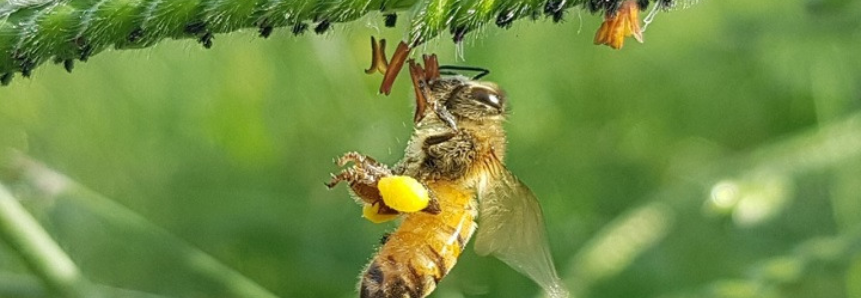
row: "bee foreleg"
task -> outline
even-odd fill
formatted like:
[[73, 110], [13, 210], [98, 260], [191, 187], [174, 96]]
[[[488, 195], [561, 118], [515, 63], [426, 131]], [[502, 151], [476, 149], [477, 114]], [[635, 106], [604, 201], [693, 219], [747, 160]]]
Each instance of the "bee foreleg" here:
[[440, 119], [444, 121], [450, 128], [456, 132], [458, 131], [458, 129], [455, 116], [451, 114], [445, 106], [440, 104], [434, 104], [434, 111]]

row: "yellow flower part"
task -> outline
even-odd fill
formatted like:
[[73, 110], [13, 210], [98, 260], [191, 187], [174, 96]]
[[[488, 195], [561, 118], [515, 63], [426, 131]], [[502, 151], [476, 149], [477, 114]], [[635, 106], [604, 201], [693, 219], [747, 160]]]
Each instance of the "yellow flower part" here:
[[595, 45], [607, 45], [614, 49], [619, 49], [623, 47], [625, 37], [632, 36], [639, 42], [643, 43], [644, 39], [638, 16], [639, 10], [639, 6], [635, 0], [626, 0], [613, 15], [610, 11], [605, 15], [603, 23], [597, 32], [594, 41]]
[[382, 178], [378, 181], [378, 188], [385, 204], [389, 207], [400, 212], [416, 212], [425, 209], [429, 203], [429, 194], [425, 186], [412, 177], [395, 175]]
[[374, 223], [381, 223], [393, 220], [399, 215], [395, 214], [382, 214], [378, 213], [380, 208], [380, 204], [364, 204], [362, 210], [363, 217], [370, 221]]

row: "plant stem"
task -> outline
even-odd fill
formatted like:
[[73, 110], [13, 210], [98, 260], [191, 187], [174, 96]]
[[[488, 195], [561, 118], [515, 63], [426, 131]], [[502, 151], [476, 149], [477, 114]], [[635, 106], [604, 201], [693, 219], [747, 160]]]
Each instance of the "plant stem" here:
[[[142, 216], [115, 202], [80, 185], [68, 178], [21, 154], [12, 152], [5, 163], [0, 163], [0, 176], [10, 178], [16, 185], [36, 192], [41, 198], [54, 201], [69, 200], [92, 211], [111, 225], [138, 237], [148, 237], [155, 243], [169, 246], [182, 262], [177, 267], [191, 270], [197, 275], [205, 278], [213, 284], [221, 286], [221, 297], [259, 297], [263, 298], [276, 296], [256, 283], [220, 262], [211, 256], [185, 242], [162, 228], [157, 226]], [[15, 231], [16, 237], [25, 237], [31, 230]], [[25, 212], [19, 205], [20, 212]], [[5, 211], [5, 206], [0, 205]]]
[[[734, 177], [735, 184], [752, 184], [761, 183], [758, 179], [763, 176], [790, 177], [839, 167], [845, 164], [857, 161], [861, 156], [861, 113], [854, 113], [829, 124], [737, 157], [724, 159], [707, 165], [698, 166], [681, 176], [686, 179], [649, 196], [645, 201], [650, 202], [634, 208], [609, 223], [581, 248], [577, 255], [570, 262], [566, 283], [572, 291], [572, 297], [589, 297], [589, 290], [595, 284], [615, 276], [630, 266], [637, 257], [658, 245], [683, 221], [683, 217], [700, 212], [703, 208], [703, 191], [729, 177]], [[861, 225], [856, 225], [842, 234], [827, 241], [812, 239], [799, 246], [796, 259], [808, 262], [827, 260], [834, 262], [851, 258], [861, 250]], [[837, 253], [825, 256], [810, 257], [822, 251], [816, 249], [832, 245]], [[767, 280], [772, 277], [763, 275], [760, 279]], [[777, 208], [763, 205], [762, 209]]]
[[[33, 69], [47, 61], [63, 64], [67, 71], [72, 72], [75, 60], [86, 61], [92, 56], [110, 47], [124, 49], [149, 47], [166, 38], [181, 39], [195, 39], [206, 48], [212, 47], [214, 34], [232, 32], [247, 28], [257, 28], [261, 37], [268, 37], [274, 28], [289, 27], [294, 34], [301, 34], [312, 26], [316, 33], [323, 34], [335, 23], [349, 22], [375, 11], [391, 14], [408, 10], [412, 12], [408, 41], [413, 46], [423, 43], [446, 31], [452, 32], [455, 42], [461, 41], [466, 34], [492, 22], [501, 27], [509, 27], [513, 21], [527, 17], [532, 20], [545, 15], [557, 22], [561, 21], [566, 10], [576, 6], [582, 6], [594, 13], [615, 10], [623, 0], [8, 0], [0, 4], [0, 83], [7, 85], [17, 71], [27, 78]], [[671, 0], [640, 0], [640, 4], [657, 3], [665, 8], [673, 4]]]
[[40, 225], [7, 190], [4, 185], [0, 184], [0, 237], [12, 247], [35, 273], [40, 276], [47, 286], [57, 294], [68, 297], [85, 297], [89, 287], [88, 283], [83, 277], [74, 263]]

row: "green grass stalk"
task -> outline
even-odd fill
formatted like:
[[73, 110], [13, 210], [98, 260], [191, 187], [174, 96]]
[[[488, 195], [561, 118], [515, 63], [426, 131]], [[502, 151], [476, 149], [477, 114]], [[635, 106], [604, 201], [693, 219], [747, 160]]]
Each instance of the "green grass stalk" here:
[[[558, 23], [567, 9], [580, 6], [594, 13], [615, 9], [622, 0], [8, 0], [0, 4], [0, 83], [7, 85], [17, 72], [28, 78], [36, 67], [48, 61], [63, 65], [71, 73], [76, 61], [86, 61], [92, 56], [112, 47], [116, 49], [132, 49], [149, 47], [165, 39], [194, 39], [206, 48], [212, 47], [215, 35], [255, 27], [261, 37], [268, 37], [276, 27], [289, 27], [294, 34], [301, 34], [310, 29], [319, 34], [327, 32], [334, 24], [350, 22], [377, 10], [388, 14], [409, 11], [411, 16], [408, 40], [412, 45], [421, 44], [447, 31], [452, 33], [456, 42], [462, 40], [464, 35], [490, 23], [507, 28], [516, 20], [526, 17], [533, 20], [546, 15]], [[639, 0], [647, 5], [650, 1], [669, 8], [673, 0]]]

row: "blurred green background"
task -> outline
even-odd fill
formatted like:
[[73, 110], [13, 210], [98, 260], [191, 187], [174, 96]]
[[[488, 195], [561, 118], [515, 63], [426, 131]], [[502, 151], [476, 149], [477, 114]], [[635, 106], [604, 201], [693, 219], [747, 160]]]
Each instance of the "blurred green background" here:
[[[713, 0], [657, 16], [641, 46], [630, 38], [621, 52], [591, 45], [601, 17], [572, 11], [563, 23], [519, 21], [509, 31], [490, 27], [467, 41], [463, 62], [446, 35], [421, 51], [439, 53], [441, 62], [482, 66], [493, 70], [488, 78], [506, 89], [511, 105], [508, 165], [540, 198], [557, 267], [576, 297], [861, 297], [861, 47], [861, 2], [836, 0], [777, 1]], [[367, 223], [342, 186], [330, 192], [322, 184], [336, 168], [332, 158], [354, 149], [390, 164], [398, 160], [411, 131], [412, 91], [403, 74], [390, 97], [375, 94], [381, 77], [362, 74], [370, 61], [369, 35], [399, 40], [406, 28], [383, 29], [379, 14], [336, 28], [324, 36], [295, 36], [280, 28], [266, 41], [251, 31], [216, 36], [214, 48], [205, 50], [193, 41], [167, 41], [149, 50], [103, 52], [68, 75], [61, 66], [47, 65], [36, 70], [32, 79], [16, 78], [9, 87], [0, 88], [0, 150], [15, 149], [75, 182], [66, 192], [30, 181], [7, 164], [0, 181], [14, 193], [94, 284], [170, 297], [239, 297], [230, 271], [200, 257], [205, 253], [280, 297], [356, 297], [357, 278], [384, 232], [397, 226]], [[478, 257], [469, 250], [432, 297], [529, 297], [540, 295], [538, 286], [495, 259]], [[39, 296], [43, 287], [8, 244], [0, 241], [0, 296]]]

